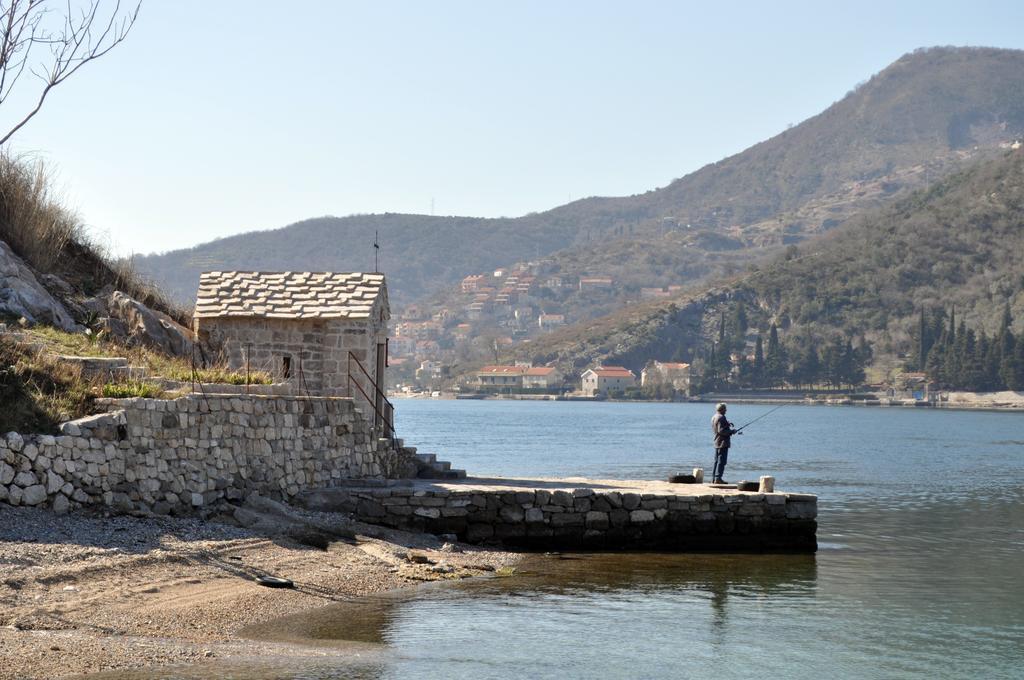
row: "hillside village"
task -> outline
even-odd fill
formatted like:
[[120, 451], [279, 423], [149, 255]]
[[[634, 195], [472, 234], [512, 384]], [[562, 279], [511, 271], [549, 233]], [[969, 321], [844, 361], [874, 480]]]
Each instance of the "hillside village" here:
[[[619, 308], [640, 302], [670, 298], [683, 290], [683, 286], [641, 287], [626, 285], [612, 277], [598, 273], [586, 275], [563, 275], [549, 258], [535, 261], [521, 262], [489, 272], [467, 275], [446, 298], [408, 304], [402, 310], [389, 345], [390, 362], [397, 370], [391, 386], [429, 390], [449, 383], [450, 379], [464, 374], [463, 365], [495, 358], [509, 348], [560, 328], [585, 320], [593, 307]], [[570, 385], [560, 373], [557, 382], [547, 378], [540, 384], [525, 383], [518, 388], [559, 390]], [[495, 387], [485, 382], [476, 382], [479, 387]]]

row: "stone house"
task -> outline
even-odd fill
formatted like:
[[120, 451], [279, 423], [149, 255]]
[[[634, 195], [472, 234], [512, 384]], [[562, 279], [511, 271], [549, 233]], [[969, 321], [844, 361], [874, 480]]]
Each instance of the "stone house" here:
[[383, 393], [387, 360], [388, 324], [390, 312], [384, 275], [376, 273], [214, 271], [201, 274], [194, 316], [194, 331], [222, 353], [230, 369], [267, 372], [278, 382], [289, 382], [296, 394], [352, 397], [362, 408], [364, 415], [391, 423]]
[[623, 367], [609, 366], [598, 366], [585, 371], [582, 375], [582, 392], [589, 396], [596, 396], [607, 393], [612, 390], [623, 390], [636, 385], [636, 377], [632, 371]]

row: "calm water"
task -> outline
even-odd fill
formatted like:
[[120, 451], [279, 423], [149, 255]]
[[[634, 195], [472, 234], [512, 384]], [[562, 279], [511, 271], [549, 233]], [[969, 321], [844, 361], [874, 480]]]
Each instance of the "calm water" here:
[[[219, 677], [404, 677], [487, 678], [647, 677], [742, 678], [768, 673], [787, 678], [853, 677], [1022, 678], [1024, 667], [1024, 414], [789, 406], [756, 423], [735, 443], [726, 477], [731, 480], [774, 474], [779, 488], [819, 494], [819, 551], [815, 556], [701, 555], [597, 555], [536, 558], [525, 565], [521, 576], [426, 590], [330, 608], [279, 624], [291, 637], [385, 643], [356, 648], [349, 660], [217, 670]], [[476, 474], [658, 478], [699, 465], [710, 469], [709, 405], [472, 401], [399, 401], [398, 430], [408, 441]], [[735, 406], [728, 415], [740, 425], [768, 410], [762, 406]]]

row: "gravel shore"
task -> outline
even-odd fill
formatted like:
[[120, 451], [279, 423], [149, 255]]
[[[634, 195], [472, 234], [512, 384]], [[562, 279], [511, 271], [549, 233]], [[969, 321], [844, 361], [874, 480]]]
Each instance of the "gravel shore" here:
[[[326, 550], [303, 545], [289, 538], [269, 536], [226, 523], [193, 519], [55, 515], [48, 511], [0, 505], [0, 680], [66, 677], [114, 669], [189, 663], [203, 659], [304, 654], [304, 648], [242, 639], [236, 632], [247, 626], [359, 596], [405, 587], [424, 581], [482, 576], [513, 565], [520, 559], [517, 554], [442, 544], [436, 537], [350, 524], [344, 516], [337, 519], [357, 529], [356, 539], [332, 541]], [[268, 589], [253, 581], [260, 575], [282, 576], [295, 582], [295, 589]], [[307, 513], [320, 523], [332, 521], [329, 514]]]

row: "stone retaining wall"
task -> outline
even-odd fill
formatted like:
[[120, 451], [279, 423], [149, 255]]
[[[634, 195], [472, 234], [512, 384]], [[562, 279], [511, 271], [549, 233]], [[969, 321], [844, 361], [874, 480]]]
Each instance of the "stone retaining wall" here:
[[59, 513], [84, 505], [103, 505], [118, 512], [207, 513], [222, 501], [242, 499], [251, 492], [287, 499], [304, 490], [327, 487], [341, 479], [380, 478], [402, 474], [410, 463], [386, 442], [374, 438], [368, 422], [349, 399], [320, 397], [192, 395], [173, 400], [141, 399], [102, 400], [110, 412], [62, 424], [60, 436], [8, 434], [0, 439], [0, 502], [16, 505], [51, 506]]
[[603, 492], [587, 488], [569, 490], [491, 491], [476, 489], [417, 489], [397, 486], [381, 488], [330, 490], [331, 508], [351, 512], [363, 521], [410, 530], [452, 535], [471, 543], [495, 543], [535, 549], [609, 548], [690, 550], [717, 549], [815, 551], [816, 543], [817, 496], [807, 494], [765, 493], [683, 493], [676, 495]]

